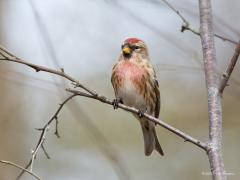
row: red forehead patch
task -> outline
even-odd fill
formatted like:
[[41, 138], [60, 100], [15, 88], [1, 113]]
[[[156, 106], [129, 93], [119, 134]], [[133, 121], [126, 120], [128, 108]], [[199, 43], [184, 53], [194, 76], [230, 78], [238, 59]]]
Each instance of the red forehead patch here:
[[135, 38], [129, 38], [124, 41], [131, 44], [140, 42], [142, 40]]

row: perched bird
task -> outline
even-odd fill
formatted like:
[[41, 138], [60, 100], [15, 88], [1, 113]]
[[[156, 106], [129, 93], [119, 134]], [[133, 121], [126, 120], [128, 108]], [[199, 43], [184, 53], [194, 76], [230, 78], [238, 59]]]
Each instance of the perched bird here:
[[140, 122], [143, 134], [145, 150], [145, 155], [147, 156], [151, 155], [151, 154], [154, 149], [162, 155], [164, 155], [163, 151], [159, 143], [155, 129], [155, 123], [147, 120], [140, 115], [146, 112], [146, 113], [156, 117], [157, 118], [159, 117], [160, 107], [160, 94], [158, 82], [156, 76], [154, 69], [151, 65], [147, 47], [145, 43], [141, 40], [136, 38], [129, 38], [124, 41], [122, 48], [122, 52], [117, 63], [113, 67], [111, 80], [115, 93], [116, 98], [113, 104], [117, 106], [119, 102], [132, 107], [139, 109], [139, 115], [133, 114]]

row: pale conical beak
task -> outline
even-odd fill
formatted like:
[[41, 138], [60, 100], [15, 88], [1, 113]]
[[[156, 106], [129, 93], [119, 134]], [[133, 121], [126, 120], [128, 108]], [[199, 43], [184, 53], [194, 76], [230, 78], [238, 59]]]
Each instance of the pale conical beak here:
[[123, 47], [122, 51], [124, 56], [128, 57], [129, 56], [131, 55], [132, 51], [130, 47], [126, 46], [124, 47]]
[[132, 52], [132, 50], [127, 46], [125, 46], [122, 50], [124, 55], [130, 55]]

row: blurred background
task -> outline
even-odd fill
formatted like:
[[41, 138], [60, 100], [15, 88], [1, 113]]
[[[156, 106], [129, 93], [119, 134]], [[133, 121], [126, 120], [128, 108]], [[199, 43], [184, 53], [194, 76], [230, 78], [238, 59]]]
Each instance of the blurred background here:
[[[50, 67], [56, 69], [64, 68], [65, 72], [71, 75], [90, 88], [110, 98], [114, 98], [114, 94], [110, 83], [111, 69], [120, 54], [120, 47], [125, 38], [132, 37], [137, 37], [145, 41], [149, 48], [151, 59], [157, 73], [160, 86], [162, 103], [160, 117], [173, 126], [203, 141], [208, 139], [208, 127], [207, 104], [204, 74], [203, 70], [201, 45], [199, 37], [190, 32], [180, 33], [182, 23], [181, 19], [160, 0], [65, 0], [0, 0], [0, 44], [18, 56], [29, 62]], [[111, 107], [93, 100], [81, 97], [77, 97], [68, 103], [59, 114], [59, 126], [60, 140], [54, 134], [54, 122], [46, 136], [45, 147], [51, 158], [49, 161], [45, 156], [41, 149], [34, 164], [34, 172], [44, 179], [59, 180], [67, 179], [72, 180], [80, 179], [89, 180], [97, 179], [112, 180], [125, 179], [129, 180], [182, 179], [210, 180], [208, 159], [204, 151], [185, 141], [161, 127], [157, 126], [157, 132], [165, 154], [163, 158], [155, 152], [149, 157], [144, 156], [142, 133], [139, 124], [132, 115], [121, 110], [115, 110]], [[36, 146], [40, 133], [34, 128], [40, 128], [49, 120], [64, 99], [69, 95], [64, 89], [73, 85], [63, 79], [43, 72], [38, 73], [25, 66], [9, 62], [0, 62], [0, 158], [25, 166], [31, 157], [31, 150]], [[240, 103], [240, 67], [238, 62], [230, 81], [230, 86], [225, 89], [223, 100], [223, 152], [226, 170], [229, 174], [228, 180], [240, 179], [239, 156], [240, 146], [238, 139], [240, 135], [239, 111]], [[239, 14], [240, 2], [236, 0], [213, 0], [214, 22], [215, 32], [236, 41], [240, 39], [240, 28]], [[194, 27], [199, 28], [198, 7], [198, 1], [182, 0], [169, 0], [191, 23]], [[219, 73], [223, 72], [234, 51], [235, 45], [215, 38]], [[21, 172], [13, 167], [0, 164], [0, 180], [13, 180]], [[22, 179], [29, 180], [34, 178], [25, 174]]]

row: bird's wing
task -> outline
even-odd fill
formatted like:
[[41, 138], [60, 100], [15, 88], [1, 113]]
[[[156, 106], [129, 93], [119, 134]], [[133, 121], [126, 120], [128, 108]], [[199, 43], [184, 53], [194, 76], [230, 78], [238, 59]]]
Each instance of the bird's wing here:
[[153, 84], [154, 88], [153, 88], [155, 92], [156, 100], [155, 110], [155, 114], [154, 114], [157, 119], [159, 117], [161, 102], [160, 93], [159, 86], [155, 70], [153, 68]]
[[116, 75], [115, 71], [117, 64], [115, 64], [112, 69], [112, 72], [111, 81], [114, 91], [116, 99], [117, 97], [116, 86], [115, 82], [116, 84], [115, 80], [116, 82]]
[[160, 96], [159, 85], [155, 72], [154, 73], [154, 89], [156, 97], [156, 101], [155, 104], [156, 102], [155, 111], [155, 117], [158, 118], [159, 117], [160, 109], [161, 102], [160, 101]]
[[117, 65], [118, 64], [115, 64], [112, 69], [111, 82], [113, 86], [114, 84], [114, 79], [115, 73], [115, 69]]

